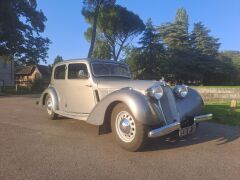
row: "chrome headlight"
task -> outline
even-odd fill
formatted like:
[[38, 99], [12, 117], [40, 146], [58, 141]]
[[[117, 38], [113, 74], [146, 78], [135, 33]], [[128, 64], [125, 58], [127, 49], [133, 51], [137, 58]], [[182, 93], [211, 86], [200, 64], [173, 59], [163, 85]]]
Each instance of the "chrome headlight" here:
[[176, 86], [175, 86], [174, 90], [173, 90], [176, 96], [180, 98], [185, 98], [187, 96], [188, 92], [188, 86], [184, 85], [178, 85]]
[[161, 86], [159, 85], [155, 85], [151, 87], [146, 90], [146, 94], [151, 97], [156, 98], [158, 101], [163, 95], [163, 90]]

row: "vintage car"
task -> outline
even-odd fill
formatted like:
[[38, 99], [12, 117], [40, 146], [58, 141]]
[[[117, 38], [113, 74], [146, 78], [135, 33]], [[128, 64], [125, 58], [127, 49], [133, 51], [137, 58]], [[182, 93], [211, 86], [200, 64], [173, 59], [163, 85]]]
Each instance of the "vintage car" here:
[[58, 115], [85, 121], [88, 123], [99, 126], [99, 134], [113, 132], [117, 142], [120, 146], [130, 151], [136, 151], [141, 149], [149, 138], [153, 138], [163, 136], [173, 132], [178, 132], [180, 136], [184, 136], [194, 132], [198, 123], [212, 118], [212, 114], [202, 114], [202, 110], [204, 105], [202, 98], [196, 91], [184, 85], [178, 85], [172, 89], [164, 80], [157, 81], [149, 80], [133, 80], [129, 69], [127, 65], [119, 62], [88, 59], [78, 59], [74, 60], [70, 60], [58, 63], [54, 66], [50, 84], [48, 88], [42, 93], [39, 103], [41, 107], [45, 108], [50, 119], [57, 119]]

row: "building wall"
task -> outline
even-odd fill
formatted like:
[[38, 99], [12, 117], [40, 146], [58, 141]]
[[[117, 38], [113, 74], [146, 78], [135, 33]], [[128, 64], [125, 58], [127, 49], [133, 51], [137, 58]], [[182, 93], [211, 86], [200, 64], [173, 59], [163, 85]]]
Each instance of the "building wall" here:
[[0, 57], [0, 86], [13, 86], [15, 85], [14, 72], [14, 63], [10, 62], [8, 62], [4, 61], [2, 57]]
[[42, 78], [42, 74], [40, 72], [37, 67], [36, 67], [34, 71], [31, 75], [18, 76], [17, 81], [18, 86], [27, 87], [31, 87], [33, 82], [34, 82], [35, 79], [40, 79]]

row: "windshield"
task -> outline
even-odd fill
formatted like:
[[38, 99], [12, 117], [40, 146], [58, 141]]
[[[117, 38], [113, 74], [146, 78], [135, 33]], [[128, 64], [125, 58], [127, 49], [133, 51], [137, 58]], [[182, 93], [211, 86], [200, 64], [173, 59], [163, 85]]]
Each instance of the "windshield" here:
[[124, 65], [112, 63], [92, 63], [92, 69], [94, 76], [98, 77], [107, 76], [124, 77], [131, 78], [131, 76], [128, 67]]

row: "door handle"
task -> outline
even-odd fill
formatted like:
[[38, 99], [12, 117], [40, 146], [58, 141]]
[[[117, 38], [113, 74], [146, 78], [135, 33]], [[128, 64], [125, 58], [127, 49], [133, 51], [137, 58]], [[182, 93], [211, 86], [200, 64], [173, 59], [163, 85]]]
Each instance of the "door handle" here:
[[92, 87], [92, 85], [85, 85], [88, 87]]

